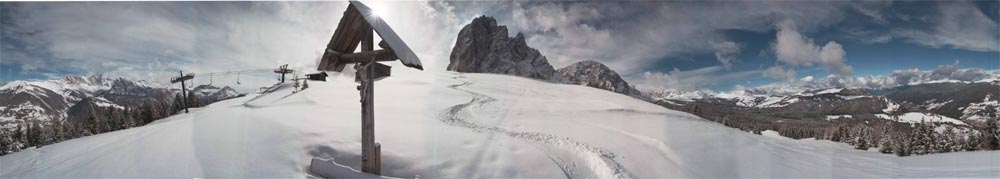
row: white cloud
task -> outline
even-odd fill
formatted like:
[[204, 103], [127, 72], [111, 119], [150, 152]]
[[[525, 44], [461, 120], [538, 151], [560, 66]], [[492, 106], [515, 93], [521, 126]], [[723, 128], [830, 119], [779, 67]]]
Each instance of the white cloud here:
[[787, 69], [781, 66], [774, 66], [769, 68], [762, 73], [762, 75], [769, 78], [781, 80], [794, 81], [796, 77], [797, 73], [794, 69]]
[[814, 80], [814, 77], [812, 76], [806, 76], [800, 79], [800, 81], [802, 81], [809, 82]]
[[597, 60], [626, 76], [659, 70], [650, 68], [665, 59], [674, 59], [692, 54], [720, 52], [720, 58], [694, 60], [718, 60], [724, 66], [730, 66], [738, 60], [719, 50], [717, 42], [731, 41], [722, 32], [729, 30], [741, 30], [763, 32], [771, 30], [776, 20], [789, 19], [805, 22], [799, 25], [803, 29], [812, 30], [838, 22], [850, 3], [828, 2], [802, 4], [796, 3], [764, 1], [760, 2], [728, 2], [724, 3], [706, 2], [663, 2], [659, 3], [637, 2], [618, 2], [614, 3], [588, 2], [557, 3], [551, 2], [517, 2], [507, 6], [500, 2], [486, 10], [470, 6], [467, 11], [485, 12], [485, 15], [495, 16], [500, 24], [507, 24], [513, 33], [518, 31], [525, 32], [529, 46], [536, 48], [546, 56], [556, 68], [585, 59]]
[[829, 72], [840, 75], [848, 75], [853, 74], [853, 70], [851, 66], [847, 65], [845, 62], [845, 57], [846, 53], [843, 49], [841, 45], [833, 41], [829, 41], [819, 52], [819, 56], [820, 62], [825, 69]]
[[931, 23], [929, 29], [917, 28], [903, 28], [892, 31], [894, 35], [904, 38], [911, 42], [922, 45], [937, 48], [950, 48], [977, 51], [984, 51], [993, 52], [1000, 51], [1000, 37], [997, 32], [1000, 31], [1000, 26], [996, 21], [991, 19], [982, 11], [969, 1], [961, 1], [947, 2], [941, 1], [938, 7], [938, 14], [930, 19]]
[[1000, 78], [1000, 71], [994, 70], [990, 71], [977, 68], [968, 68], [962, 69], [958, 67], [959, 61], [956, 60], [955, 63], [948, 65], [938, 65], [935, 69], [928, 71], [922, 71], [916, 68], [912, 68], [903, 70], [893, 70], [889, 77], [899, 84], [917, 83], [931, 81], [944, 80], [975, 81], [988, 78]]
[[726, 41], [719, 43], [713, 43], [712, 46], [717, 50], [714, 54], [716, 58], [727, 70], [731, 69], [733, 63], [740, 61], [737, 58], [740, 53], [742, 47], [741, 45], [731, 41]]
[[731, 83], [734, 81], [758, 74], [760, 71], [723, 72], [724, 67], [720, 66], [711, 66], [693, 70], [683, 71], [675, 69], [666, 73], [660, 72], [644, 72], [641, 79], [635, 85], [638, 89], [645, 91], [664, 89], [693, 90], [699, 89], [711, 85]]
[[807, 76], [797, 81], [782, 81], [751, 88], [756, 90], [765, 91], [771, 94], [786, 94], [798, 92], [809, 89], [815, 89], [841, 87], [858, 88], [890, 88], [904, 85], [944, 80], [950, 80], [972, 82], [987, 79], [1000, 79], [1000, 70], [985, 70], [977, 68], [958, 68], [958, 62], [950, 65], [941, 65], [934, 69], [930, 70], [922, 70], [915, 68], [897, 70], [893, 70], [889, 75], [848, 76], [828, 75], [827, 77], [815, 79], [811, 76]]
[[849, 75], [853, 73], [852, 67], [845, 63], [845, 52], [839, 43], [831, 41], [821, 47], [815, 44], [813, 39], [804, 36], [797, 30], [794, 21], [787, 20], [779, 23], [774, 48], [778, 61], [794, 66], [809, 67], [815, 65], [823, 66], [830, 74]]

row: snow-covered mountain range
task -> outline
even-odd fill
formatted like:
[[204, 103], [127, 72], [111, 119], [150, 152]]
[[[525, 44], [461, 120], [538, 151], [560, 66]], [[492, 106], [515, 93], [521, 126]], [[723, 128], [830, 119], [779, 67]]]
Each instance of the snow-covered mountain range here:
[[[86, 113], [79, 110], [70, 109], [91, 109], [83, 106], [110, 107], [115, 108], [137, 107], [142, 104], [151, 102], [172, 103], [176, 95], [180, 93], [180, 89], [161, 86], [144, 81], [138, 81], [121, 78], [111, 78], [100, 75], [80, 76], [68, 75], [60, 79], [36, 81], [29, 81], [21, 80], [9, 82], [0, 87], [0, 112], [0, 123], [7, 127], [12, 127], [9, 124], [31, 121], [45, 122], [55, 120], [61, 120], [79, 113]], [[242, 95], [228, 86], [221, 88], [208, 85], [202, 85], [192, 89], [194, 94], [205, 104], [224, 99]]]
[[[144, 81], [138, 81], [121, 78], [111, 78], [100, 75], [80, 76], [69, 75], [59, 79], [49, 80], [13, 81], [0, 86], [0, 149], [0, 155], [18, 151], [28, 147], [39, 146], [84, 136], [139, 126], [169, 115], [181, 108], [180, 103], [173, 103], [179, 100], [180, 89], [160, 86]], [[188, 101], [190, 106], [199, 106], [243, 95], [228, 87], [221, 88], [205, 85], [191, 89], [192, 98]]]
[[133, 81], [121, 78], [108, 78], [100, 75], [84, 76], [75, 76], [69, 75], [60, 79], [40, 81], [25, 81], [21, 80], [9, 82], [0, 87], [0, 101], [4, 101], [0, 106], [0, 123], [8, 124], [16, 122], [33, 121], [44, 121], [61, 120], [67, 117], [67, 111], [74, 106], [81, 105], [81, 101], [99, 106], [121, 108], [125, 106], [135, 105], [142, 102], [157, 100], [170, 100], [172, 94], [168, 89], [157, 87], [141, 81]]
[[892, 118], [887, 116], [898, 116], [909, 113], [919, 113], [931, 116], [940, 116], [963, 121], [970, 120], [980, 122], [989, 119], [995, 119], [1000, 115], [997, 111], [1000, 106], [996, 105], [999, 99], [994, 97], [1000, 94], [1000, 80], [996, 81], [966, 82], [942, 82], [910, 84], [893, 88], [877, 89], [843, 88], [810, 89], [787, 95], [770, 94], [763, 90], [755, 89], [747, 89], [721, 93], [701, 91], [688, 91], [666, 90], [648, 92], [643, 93], [656, 102], [677, 108], [698, 103], [709, 103], [736, 109], [743, 108], [750, 108], [769, 111], [777, 113], [795, 113], [824, 120], [824, 116], [847, 115], [859, 115], [870, 114], [880, 118]]

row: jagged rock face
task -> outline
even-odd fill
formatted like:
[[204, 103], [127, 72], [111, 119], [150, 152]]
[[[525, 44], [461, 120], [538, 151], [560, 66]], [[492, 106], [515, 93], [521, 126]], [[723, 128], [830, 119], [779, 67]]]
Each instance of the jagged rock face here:
[[639, 91], [632, 87], [615, 72], [606, 66], [598, 62], [590, 60], [578, 62], [558, 70], [558, 74], [562, 77], [564, 82], [574, 84], [582, 85], [612, 91], [618, 93], [629, 95], [642, 95]]
[[513, 38], [509, 38], [506, 26], [498, 26], [494, 18], [485, 16], [476, 18], [461, 30], [450, 57], [450, 63], [446, 70], [451, 71], [473, 73], [484, 73], [505, 74], [547, 80], [551, 79], [555, 73], [554, 69], [540, 53], [539, 51], [528, 46], [525, 41], [523, 34], [519, 33]]
[[126, 106], [137, 106], [147, 102], [160, 101], [171, 101], [174, 93], [167, 89], [154, 87], [126, 79], [119, 78], [114, 80], [113, 84], [106, 94], [99, 95], [102, 97], [110, 101], [110, 103]]

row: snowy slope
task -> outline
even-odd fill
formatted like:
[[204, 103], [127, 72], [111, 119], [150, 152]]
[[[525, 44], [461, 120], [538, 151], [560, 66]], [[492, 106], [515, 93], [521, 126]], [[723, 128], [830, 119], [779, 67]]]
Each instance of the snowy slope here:
[[[729, 128], [688, 114], [670, 110], [620, 94], [584, 86], [553, 84], [524, 78], [485, 74], [436, 73], [432, 78], [413, 79], [389, 78], [376, 83], [376, 140], [382, 144], [383, 174], [396, 177], [455, 178], [551, 178], [574, 177], [611, 178], [662, 178], [667, 177], [698, 178], [767, 177], [857, 177], [874, 178], [897, 177], [1000, 177], [1000, 152], [967, 152], [908, 157], [900, 157], [853, 149], [844, 144], [809, 140], [793, 140], [755, 135]], [[161, 120], [146, 126], [76, 139], [0, 157], [0, 178], [108, 178], [186, 178], [199, 177], [222, 178], [302, 178], [306, 176], [311, 158], [331, 158], [338, 163], [358, 169], [360, 165], [360, 106], [353, 79], [339, 77], [325, 83], [310, 83], [310, 89], [293, 94], [289, 84], [276, 87], [273, 92], [230, 99]]]
[[888, 120], [892, 120], [905, 123], [920, 123], [924, 122], [933, 123], [950, 123], [958, 125], [968, 125], [960, 120], [959, 120], [940, 115], [935, 114], [931, 113], [913, 112], [907, 113], [895, 116], [884, 114], [875, 114], [876, 117]]

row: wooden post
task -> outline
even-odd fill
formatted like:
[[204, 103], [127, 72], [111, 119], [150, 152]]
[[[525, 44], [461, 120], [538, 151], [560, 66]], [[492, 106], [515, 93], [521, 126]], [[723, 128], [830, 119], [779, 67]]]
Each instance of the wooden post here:
[[[362, 95], [362, 100], [361, 98], [362, 108], [362, 172], [377, 174], [380, 168], [377, 161], [378, 155], [375, 148], [374, 129], [374, 80], [372, 77], [374, 74], [374, 63], [376, 63], [374, 56], [367, 61], [358, 64], [362, 66], [359, 70], [358, 75], [362, 75], [360, 88]], [[373, 29], [370, 27], [366, 27], [365, 33], [362, 37], [362, 52], [373, 51], [374, 46], [373, 39]]]
[[[184, 80], [181, 80], [182, 90], [183, 105], [185, 112], [185, 113], [189, 113], [188, 106], [187, 96], [186, 87]], [[185, 76], [184, 75], [182, 69], [180, 72], [179, 70], [180, 76], [181, 77]]]
[[374, 148], [375, 146], [374, 153], [374, 157], [373, 155], [374, 162], [374, 166], [375, 166], [374, 170], [374, 174], [379, 175], [381, 175], [381, 169], [380, 171], [381, 161], [381, 147], [380, 143], [375, 143]]

